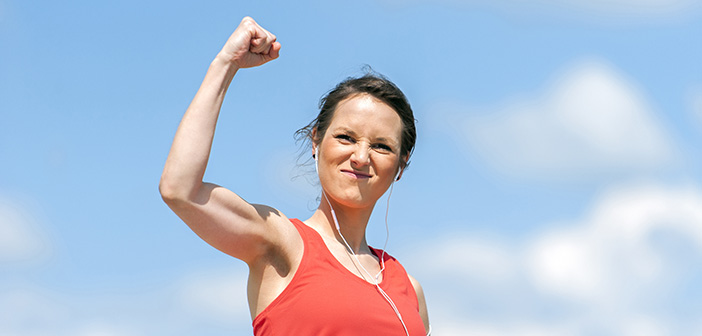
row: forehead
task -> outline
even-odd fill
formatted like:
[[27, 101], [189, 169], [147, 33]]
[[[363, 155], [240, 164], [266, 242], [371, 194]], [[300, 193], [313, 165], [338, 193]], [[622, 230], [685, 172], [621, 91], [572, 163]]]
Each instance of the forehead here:
[[385, 103], [372, 96], [365, 94], [361, 94], [345, 99], [338, 104], [328, 129], [333, 131], [340, 128], [348, 128], [359, 134], [371, 137], [380, 137], [391, 138], [399, 142], [402, 132], [402, 123], [401, 119], [395, 110]]

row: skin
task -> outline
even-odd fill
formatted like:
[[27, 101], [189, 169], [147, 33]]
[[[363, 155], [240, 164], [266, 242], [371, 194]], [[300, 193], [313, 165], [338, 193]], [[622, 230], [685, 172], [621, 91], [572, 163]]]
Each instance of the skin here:
[[[249, 266], [248, 299], [252, 319], [267, 307], [289, 284], [302, 259], [303, 243], [296, 229], [286, 216], [270, 206], [258, 204], [250, 204], [233, 192], [218, 185], [202, 181], [207, 164], [220, 108], [230, 83], [239, 69], [259, 66], [279, 57], [281, 46], [275, 36], [258, 25], [253, 19], [245, 17], [212, 62], [202, 84], [182, 119], [177, 131], [160, 181], [159, 190], [165, 202], [198, 236], [217, 249], [243, 261]], [[402, 124], [396, 112], [387, 105], [367, 95], [357, 95], [340, 102], [326, 134], [313, 145], [318, 161], [320, 180], [324, 193], [319, 207], [305, 223], [319, 232], [331, 252], [341, 264], [359, 277], [369, 280], [350, 257], [334, 225], [329, 206], [331, 202], [340, 224], [341, 231], [362, 264], [370, 273], [375, 274], [380, 270], [379, 261], [370, 251], [366, 242], [365, 232], [369, 217], [377, 200], [389, 188], [399, 171], [400, 161], [408, 158], [399, 153]], [[420, 304], [420, 314], [427, 330], [429, 325], [423, 292], [418, 282], [410, 276]]]

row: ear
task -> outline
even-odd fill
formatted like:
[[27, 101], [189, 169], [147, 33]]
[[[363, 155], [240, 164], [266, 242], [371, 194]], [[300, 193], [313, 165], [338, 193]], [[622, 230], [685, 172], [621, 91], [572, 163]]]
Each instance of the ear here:
[[408, 163], [408, 156], [406, 155], [402, 157], [403, 163], [398, 169], [399, 169], [396, 179], [395, 180], [395, 181], [399, 181], [403, 174], [406, 167]]
[[316, 159], [317, 149], [317, 145], [315, 140], [316, 138], [317, 133], [317, 129], [315, 128], [313, 128], [310, 134], [311, 138], [312, 150], [312, 155], [313, 159]]

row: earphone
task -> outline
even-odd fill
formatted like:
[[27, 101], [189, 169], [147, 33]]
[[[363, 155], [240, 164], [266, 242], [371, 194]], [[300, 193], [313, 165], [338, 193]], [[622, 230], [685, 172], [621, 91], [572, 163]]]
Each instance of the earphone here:
[[[323, 186], [321, 189], [323, 198], [326, 200], [331, 212], [335, 227], [338, 233], [342, 239], [348, 250], [361, 268], [369, 278], [371, 278], [373, 284], [381, 295], [390, 305], [400, 321], [407, 336], [409, 336], [408, 330], [398, 309], [390, 297], [379, 285], [379, 278], [382, 274], [385, 268], [384, 259], [385, 252], [389, 238], [388, 214], [389, 212], [389, 201], [393, 190], [394, 182], [399, 180], [402, 170], [403, 169], [399, 169], [391, 184], [389, 193], [387, 198], [387, 202], [385, 218], [386, 230], [386, 240], [380, 258], [381, 268], [375, 277], [363, 266], [358, 257], [350, 246], [341, 232], [337, 217], [333, 208], [325, 192]], [[319, 177], [318, 161], [319, 155], [319, 150], [317, 150], [316, 155], [312, 154], [315, 161], [315, 171]]]

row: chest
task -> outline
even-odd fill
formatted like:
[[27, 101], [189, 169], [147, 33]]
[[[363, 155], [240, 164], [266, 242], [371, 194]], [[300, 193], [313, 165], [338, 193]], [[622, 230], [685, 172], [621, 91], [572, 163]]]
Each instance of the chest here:
[[418, 313], [416, 296], [404, 273], [398, 275], [397, 269], [390, 266], [381, 286], [397, 308], [397, 313], [375, 286], [339, 267], [335, 260], [328, 258], [310, 258], [303, 261], [295, 278], [277, 300], [269, 308], [266, 314], [254, 322], [256, 329], [277, 328], [284, 326], [287, 335], [307, 334], [313, 335], [406, 335], [398, 314], [400, 314], [411, 335], [423, 335], [423, 325]]
[[348, 274], [355, 276], [366, 281], [370, 284], [380, 283], [383, 279], [383, 275], [381, 271], [382, 267], [379, 257], [372, 253], [359, 253], [355, 255], [351, 254], [346, 247], [335, 240], [322, 239], [329, 254], [337, 262], [340, 269], [345, 269]]

